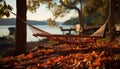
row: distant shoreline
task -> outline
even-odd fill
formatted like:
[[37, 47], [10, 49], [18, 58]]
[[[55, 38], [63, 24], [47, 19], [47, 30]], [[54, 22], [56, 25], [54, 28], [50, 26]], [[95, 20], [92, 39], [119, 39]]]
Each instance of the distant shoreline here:
[[[0, 19], [0, 26], [3, 25], [1, 26], [6, 25], [16, 25], [16, 19], [14, 18], [9, 18], [7, 19]], [[45, 20], [41, 21], [31, 20], [27, 20], [27, 23], [34, 25], [48, 25], [47, 21], [43, 21]], [[63, 24], [59, 22], [58, 22], [56, 23]]]

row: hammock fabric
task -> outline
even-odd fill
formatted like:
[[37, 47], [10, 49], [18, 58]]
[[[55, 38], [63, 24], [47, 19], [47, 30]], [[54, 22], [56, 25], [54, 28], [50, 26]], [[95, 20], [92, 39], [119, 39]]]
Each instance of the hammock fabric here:
[[[51, 34], [47, 32], [35, 27], [30, 24], [27, 25], [30, 27], [30, 28], [33, 34], [33, 36], [38, 37], [38, 36], [45, 37], [46, 37], [51, 40], [58, 41], [62, 43], [74, 44], [78, 44], [88, 41], [86, 42], [91, 42], [95, 39], [98, 38], [102, 38], [103, 37], [106, 26], [106, 24], [109, 22], [105, 21], [107, 22], [102, 26], [94, 33], [90, 35], [61, 35], [55, 34]], [[89, 39], [90, 39], [90, 40], [89, 41]]]

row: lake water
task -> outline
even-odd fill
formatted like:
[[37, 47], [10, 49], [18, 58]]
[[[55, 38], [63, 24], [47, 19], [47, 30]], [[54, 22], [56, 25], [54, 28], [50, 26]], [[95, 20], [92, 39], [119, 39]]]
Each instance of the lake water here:
[[[62, 31], [58, 28], [60, 27], [52, 27], [52, 28], [47, 25], [33, 25], [36, 27], [46, 31], [53, 34], [62, 34]], [[9, 32], [8, 28], [11, 27], [16, 27], [13, 25], [9, 25], [7, 26], [0, 26], [0, 38], [1, 36], [5, 36], [9, 35]], [[33, 35], [32, 32], [28, 26], [27, 27], [27, 40], [28, 42], [33, 41], [37, 41], [41, 38], [40, 37], [36, 38], [38, 37], [31, 36]], [[64, 25], [63, 28], [70, 28], [70, 25]]]

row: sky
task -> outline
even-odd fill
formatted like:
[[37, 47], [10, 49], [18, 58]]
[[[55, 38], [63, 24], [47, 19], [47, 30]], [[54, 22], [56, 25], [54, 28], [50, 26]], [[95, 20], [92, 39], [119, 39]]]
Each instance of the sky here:
[[[32, 12], [27, 11], [27, 20], [34, 20], [41, 21], [46, 20], [51, 17], [52, 17], [52, 13], [43, 5], [41, 5], [37, 10], [35, 13], [30, 13]], [[60, 17], [56, 19], [56, 21], [63, 22], [71, 18], [72, 17], [76, 17], [77, 15], [77, 13], [73, 11], [69, 14], [65, 14], [67, 15], [64, 17]], [[13, 10], [12, 10], [15, 14], [16, 12], [16, 0], [5, 0], [7, 4], [11, 5], [13, 8]], [[9, 18], [15, 18], [15, 16], [11, 14]], [[5, 18], [6, 18], [6, 17], [5, 16]]]

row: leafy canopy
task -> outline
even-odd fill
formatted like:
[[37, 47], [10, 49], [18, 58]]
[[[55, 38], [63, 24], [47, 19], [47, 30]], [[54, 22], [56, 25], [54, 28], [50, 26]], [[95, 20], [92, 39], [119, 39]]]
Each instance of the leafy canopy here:
[[40, 5], [45, 4], [46, 5], [46, 9], [47, 7], [49, 11], [50, 9], [51, 13], [52, 11], [53, 17], [51, 17], [51, 18], [47, 20], [50, 25], [51, 25], [52, 21], [54, 26], [56, 21], [55, 20], [59, 17], [63, 17], [70, 12], [70, 10], [75, 8], [76, 9], [77, 7], [78, 11], [80, 7], [80, 3], [79, 0], [29, 0], [28, 3], [28, 10], [30, 10], [32, 12], [36, 12], [36, 10]]
[[[97, 13], [96, 17], [90, 22], [96, 23], [98, 19], [99, 23], [100, 21], [99, 25], [101, 23], [105, 23], [103, 22], [107, 19], [109, 12], [109, 0], [28, 0], [28, 10], [32, 11], [30, 12], [35, 12], [38, 7], [43, 4], [45, 4], [47, 9], [51, 10], [52, 13], [54, 17], [50, 17], [52, 18], [48, 19], [48, 22], [53, 23], [49, 21], [51, 21], [55, 22], [55, 19], [59, 17], [63, 17], [67, 14], [72, 10], [74, 9], [79, 11], [77, 12], [80, 13], [81, 16], [80, 16], [78, 17], [85, 17], [86, 15], [86, 18], [92, 16], [94, 17], [94, 13], [95, 14]], [[117, 7], [118, 6], [119, 6], [120, 4], [120, 1], [118, 0], [117, 4], [118, 3]], [[83, 19], [81, 18], [79, 18], [79, 20], [80, 22], [80, 19]], [[118, 10], [120, 10], [120, 9], [120, 7], [117, 8], [119, 8]], [[117, 14], [119, 11], [117, 12], [115, 13]], [[120, 22], [120, 19], [116, 19], [119, 20]], [[81, 8], [82, 6], [82, 10]], [[53, 24], [55, 24], [54, 22]]]
[[8, 6], [4, 0], [0, 0], [0, 17], [1, 19], [4, 15], [5, 16], [9, 17], [10, 15], [9, 10], [13, 11], [11, 10], [13, 9], [9, 4]]

